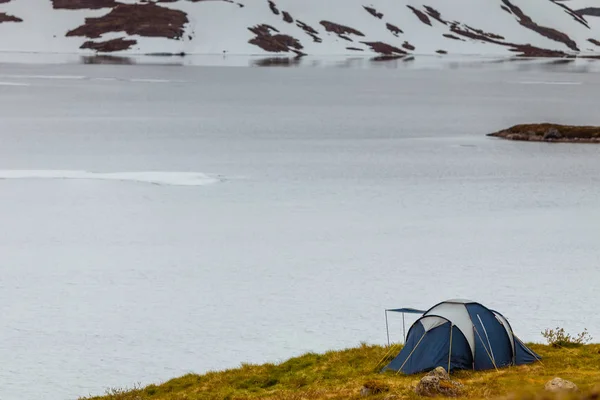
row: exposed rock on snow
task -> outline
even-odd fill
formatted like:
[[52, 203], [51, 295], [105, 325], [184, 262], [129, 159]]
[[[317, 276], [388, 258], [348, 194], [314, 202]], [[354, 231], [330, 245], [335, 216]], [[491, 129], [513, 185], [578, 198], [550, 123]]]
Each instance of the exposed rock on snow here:
[[86, 18], [85, 24], [67, 33], [67, 36], [84, 36], [90, 38], [98, 38], [107, 33], [112, 32], [125, 32], [129, 35], [136, 35], [150, 37], [162, 37], [170, 39], [178, 39], [182, 37], [184, 33], [184, 25], [189, 22], [185, 13], [179, 10], [174, 10], [159, 6], [153, 3], [133, 5], [118, 5], [114, 8], [106, 15], [98, 18]]
[[397, 37], [398, 37], [398, 35], [403, 33], [403, 31], [401, 29], [394, 25], [390, 23], [387, 23], [386, 26], [387, 29], [391, 32]]
[[353, 41], [346, 35], [355, 35], [363, 37], [365, 36], [363, 33], [353, 28], [335, 23], [330, 21], [320, 21], [320, 24], [324, 27], [327, 32], [332, 32], [338, 34], [339, 37], [346, 40]]
[[432, 26], [431, 22], [427, 15], [421, 11], [409, 5], [410, 6], [407, 6], [419, 19], [421, 22], [427, 25]]
[[300, 51], [303, 47], [298, 40], [288, 35], [276, 34], [274, 35], [270, 32], [280, 32], [271, 26], [263, 24], [255, 27], [247, 28], [257, 36], [249, 41], [254, 44], [269, 52], [283, 52], [292, 51], [298, 54], [303, 54]]
[[[53, 52], [100, 52], [185, 54], [261, 54], [278, 53], [324, 55], [342, 55], [358, 51], [380, 55], [398, 54], [397, 48], [407, 53], [436, 54], [516, 55], [531, 57], [594, 57], [600, 55], [600, 12], [593, 0], [577, 0], [575, 10], [569, 6], [575, 3], [550, 0], [402, 0], [392, 2], [385, 0], [328, 0], [326, 7], [321, 0], [35, 0], [20, 1], [0, 0], [0, 51]], [[257, 34], [255, 27], [271, 27], [266, 31], [261, 28]], [[11, 24], [1, 22], [21, 22]]]
[[126, 50], [137, 44], [137, 40], [127, 40], [123, 38], [119, 38], [110, 40], [97, 42], [92, 41], [88, 41], [82, 44], [81, 49], [92, 49], [101, 52], [113, 52], [117, 51]]
[[379, 19], [381, 19], [383, 18], [383, 14], [377, 11], [375, 8], [371, 7], [363, 6], [365, 10], [375, 17]]
[[545, 384], [545, 390], [552, 392], [573, 392], [578, 391], [577, 385], [572, 382], [557, 377], [553, 379]]
[[374, 52], [379, 53], [385, 55], [403, 54], [407, 54], [407, 52], [391, 45], [381, 42], [362, 42], [369, 46]]
[[564, 43], [569, 48], [575, 51], [579, 51], [577, 45], [568, 35], [553, 28], [541, 26], [536, 23], [518, 7], [514, 5], [508, 0], [502, 0], [503, 2], [518, 19], [519, 23], [526, 28], [533, 30], [544, 36], [556, 41]]
[[90, 9], [111, 8], [116, 6], [119, 4], [114, 0], [52, 0], [52, 4], [54, 9], [69, 9], [73, 10], [78, 9]]
[[600, 17], [600, 7], [589, 7], [575, 11], [577, 15], [582, 16], [593, 16]]
[[22, 22], [22, 19], [2, 12], [0, 12], [0, 23], [9, 22]]

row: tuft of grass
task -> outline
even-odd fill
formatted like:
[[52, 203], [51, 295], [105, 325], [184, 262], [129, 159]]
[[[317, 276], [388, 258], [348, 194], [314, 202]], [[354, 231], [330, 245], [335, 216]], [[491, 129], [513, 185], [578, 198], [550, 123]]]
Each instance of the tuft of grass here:
[[[144, 388], [138, 387], [128, 390], [113, 390], [100, 397], [86, 397], [79, 400], [237, 400], [266, 399], [279, 400], [324, 399], [361, 399], [360, 391], [363, 386], [372, 387], [378, 393], [368, 397], [377, 400], [392, 398], [414, 400], [418, 398], [413, 389], [424, 374], [407, 376], [390, 371], [380, 373], [382, 367], [399, 353], [401, 346], [396, 344], [393, 348], [363, 344], [358, 347], [339, 351], [331, 351], [321, 354], [309, 353], [278, 364], [248, 365], [244, 364], [238, 368], [198, 375], [189, 374], [158, 385], [151, 385]], [[529, 344], [532, 349], [543, 357], [543, 361], [532, 364], [487, 371], [455, 371], [451, 378], [465, 385], [460, 396], [466, 399], [548, 400], [557, 398], [543, 392], [544, 384], [556, 376], [575, 382], [580, 389], [577, 399], [582, 400], [588, 395], [590, 400], [600, 398], [600, 388], [594, 388], [600, 381], [600, 344], [588, 344], [573, 348], [554, 347], [549, 345]], [[561, 399], [568, 400], [570, 395]]]
[[547, 329], [541, 333], [543, 337], [547, 340], [548, 344], [554, 347], [563, 347], [567, 348], [571, 347], [578, 347], [590, 342], [592, 338], [586, 328], [584, 331], [574, 336], [572, 336], [565, 332], [564, 328], [557, 327], [556, 329]]
[[380, 380], [376, 380], [372, 379], [367, 381], [362, 386], [368, 389], [374, 394], [379, 394], [387, 392], [389, 392], [390, 388], [390, 386], [386, 383]]

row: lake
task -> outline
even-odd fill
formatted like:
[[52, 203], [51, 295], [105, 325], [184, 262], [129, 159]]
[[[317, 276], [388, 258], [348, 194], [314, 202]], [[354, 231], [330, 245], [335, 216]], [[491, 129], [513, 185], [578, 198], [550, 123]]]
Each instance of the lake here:
[[[499, 62], [442, 63], [429, 58], [422, 62], [366, 63], [360, 60], [297, 64], [295, 68], [245, 68], [272, 63], [239, 62], [188, 65], [140, 63], [25, 62], [0, 64], [0, 316], [0, 399], [5, 400], [62, 400], [103, 393], [106, 388], [156, 383], [191, 372], [199, 373], [251, 363], [276, 362], [309, 351], [320, 352], [368, 343], [386, 344], [384, 308], [403, 307], [427, 308], [447, 298], [471, 298], [505, 314], [523, 341], [543, 341], [540, 331], [558, 326], [576, 334], [586, 327], [594, 338], [600, 338], [597, 295], [600, 222], [600, 146], [513, 142], [490, 138], [484, 134], [519, 123], [543, 121], [600, 125], [597, 104], [600, 82], [596, 64]], [[402, 340], [402, 318], [390, 315], [390, 333], [394, 341]]]

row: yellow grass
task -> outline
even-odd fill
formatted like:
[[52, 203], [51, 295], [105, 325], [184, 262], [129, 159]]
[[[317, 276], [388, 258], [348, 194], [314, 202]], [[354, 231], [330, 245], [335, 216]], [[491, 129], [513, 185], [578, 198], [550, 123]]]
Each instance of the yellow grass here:
[[[80, 400], [189, 400], [262, 399], [285, 400], [316, 399], [360, 399], [360, 388], [364, 385], [375, 388], [382, 393], [367, 398], [374, 399], [415, 399], [419, 397], [412, 391], [422, 375], [407, 376], [391, 372], [379, 373], [380, 368], [398, 353], [400, 345], [387, 356], [388, 347], [361, 345], [360, 347], [339, 351], [331, 351], [324, 354], [308, 354], [277, 364], [251, 365], [244, 364], [239, 368], [200, 375], [187, 375], [161, 384], [130, 390], [112, 390], [106, 396], [84, 398]], [[482, 372], [458, 371], [451, 377], [465, 385], [462, 398], [483, 399], [506, 397], [516, 399], [540, 398], [545, 383], [556, 376], [575, 382], [580, 388], [582, 393], [594, 393], [589, 399], [599, 398], [594, 388], [600, 384], [600, 345], [593, 344], [571, 349], [558, 348], [542, 345], [530, 345], [532, 349], [543, 357], [543, 361], [529, 365]]]

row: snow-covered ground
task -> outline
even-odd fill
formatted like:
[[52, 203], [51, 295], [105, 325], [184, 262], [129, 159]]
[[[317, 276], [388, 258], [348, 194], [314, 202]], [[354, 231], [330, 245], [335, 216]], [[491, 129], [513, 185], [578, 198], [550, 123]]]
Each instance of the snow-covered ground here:
[[[314, 55], [348, 54], [359, 55], [381, 53], [372, 43], [389, 45], [388, 50], [398, 55], [404, 52], [412, 54], [511, 54], [524, 52], [515, 46], [530, 45], [545, 51], [558, 51], [570, 54], [598, 54], [600, 47], [600, 17], [589, 15], [576, 16], [575, 11], [598, 5], [594, 0], [555, 1], [551, 0], [330, 0], [237, 0], [232, 2], [219, 0], [195, 2], [184, 0], [154, 5], [138, 0], [119, 1], [120, 6], [91, 9], [81, 8], [76, 0], [70, 2], [72, 9], [58, 8], [64, 0], [12, 0], [0, 5], [0, 22], [3, 15], [15, 18], [0, 23], [0, 52], [93, 53], [84, 43], [101, 44], [107, 41], [133, 40], [117, 51], [124, 53], [249, 54], [262, 54], [280, 51], [290, 53], [294, 51]], [[134, 21], [132, 9], [120, 14], [119, 9], [130, 6], [143, 8], [153, 32], [135, 30], [141, 27]], [[262, 38], [263, 45], [251, 42], [258, 36], [249, 29], [260, 27], [269, 27]], [[328, 28], [327, 22], [343, 28], [352, 28], [355, 32], [340, 35]], [[78, 30], [103, 25], [98, 35]], [[283, 49], [266, 48], [274, 42], [283, 43]], [[289, 46], [295, 40], [299, 47]], [[158, 14], [164, 19], [151, 19]], [[102, 18], [101, 25], [93, 20]], [[173, 34], [174, 27], [181, 30]]]
[[[446, 298], [463, 297], [478, 300], [504, 313], [522, 339], [540, 341], [543, 328], [559, 326], [576, 333], [587, 327], [595, 338], [600, 337], [597, 295], [600, 186], [597, 171], [600, 146], [508, 142], [486, 138], [484, 134], [517, 123], [548, 120], [563, 123], [600, 124], [596, 107], [600, 78], [560, 64], [503, 69], [502, 64], [448, 70], [340, 68], [235, 68], [156, 66], [62, 65], [0, 65], [0, 286], [0, 399], [5, 400], [61, 400], [102, 393], [104, 388], [157, 382], [186, 373], [237, 366], [241, 362], [278, 361], [299, 353], [386, 341], [383, 308], [403, 306], [426, 307]], [[401, 338], [401, 318], [390, 317], [392, 340]]]

